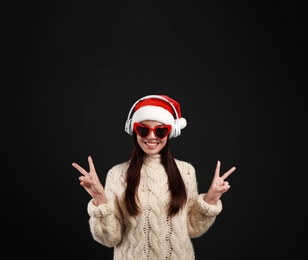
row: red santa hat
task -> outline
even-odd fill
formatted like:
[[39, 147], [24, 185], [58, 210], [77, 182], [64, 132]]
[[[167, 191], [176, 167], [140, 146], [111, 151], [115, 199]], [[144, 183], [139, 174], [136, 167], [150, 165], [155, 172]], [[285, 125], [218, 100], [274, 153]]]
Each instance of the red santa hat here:
[[[135, 122], [139, 122], [147, 120], [152, 120], [160, 122], [164, 124], [168, 124], [172, 126], [173, 130], [176, 130], [173, 128], [178, 128], [177, 131], [186, 127], [187, 123], [186, 119], [181, 116], [180, 104], [173, 99], [166, 95], [150, 95], [141, 99], [134, 107], [134, 112], [131, 121], [131, 128]], [[178, 135], [172, 136], [174, 137], [179, 136]]]

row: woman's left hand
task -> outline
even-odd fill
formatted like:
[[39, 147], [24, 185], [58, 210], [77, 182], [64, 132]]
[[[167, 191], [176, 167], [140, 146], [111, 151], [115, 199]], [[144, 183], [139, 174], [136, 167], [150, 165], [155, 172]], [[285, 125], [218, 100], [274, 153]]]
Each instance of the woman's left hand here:
[[213, 180], [209, 189], [204, 198], [204, 201], [208, 203], [209, 204], [215, 204], [219, 200], [223, 193], [224, 193], [228, 191], [230, 187], [229, 182], [224, 180], [228, 177], [228, 176], [236, 170], [236, 169], [237, 168], [233, 167], [226, 172], [221, 176], [220, 175], [220, 168], [221, 164], [218, 160], [216, 167]]

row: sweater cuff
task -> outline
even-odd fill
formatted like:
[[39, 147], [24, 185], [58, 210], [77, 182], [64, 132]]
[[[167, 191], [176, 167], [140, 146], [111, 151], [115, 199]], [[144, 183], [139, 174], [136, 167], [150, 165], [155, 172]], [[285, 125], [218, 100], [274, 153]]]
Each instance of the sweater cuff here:
[[91, 199], [88, 204], [87, 209], [89, 216], [92, 217], [98, 218], [102, 217], [106, 217], [106, 216], [111, 214], [112, 212], [112, 203], [107, 203], [109, 202], [108, 200], [106, 204], [101, 204], [97, 206], [93, 204], [93, 199]]
[[211, 204], [206, 203], [204, 200], [205, 193], [203, 194], [198, 195], [198, 204], [200, 212], [208, 216], [214, 217], [218, 215], [222, 210], [222, 204], [221, 200], [218, 200], [216, 204], [213, 205]]

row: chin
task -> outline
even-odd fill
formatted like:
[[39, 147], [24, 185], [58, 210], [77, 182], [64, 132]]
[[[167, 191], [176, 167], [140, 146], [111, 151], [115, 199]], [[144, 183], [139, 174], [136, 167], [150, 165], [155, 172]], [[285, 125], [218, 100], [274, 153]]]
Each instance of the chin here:
[[148, 155], [156, 155], [160, 153], [158, 152], [157, 152], [145, 150], [144, 152]]

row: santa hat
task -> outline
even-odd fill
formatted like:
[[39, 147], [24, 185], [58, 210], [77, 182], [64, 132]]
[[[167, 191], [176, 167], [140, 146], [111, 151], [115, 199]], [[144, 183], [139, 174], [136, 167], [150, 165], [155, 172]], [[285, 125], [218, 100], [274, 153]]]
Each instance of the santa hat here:
[[135, 122], [139, 122], [147, 120], [152, 120], [171, 125], [173, 129], [177, 127], [179, 130], [185, 128], [187, 124], [186, 119], [181, 116], [181, 112], [179, 103], [169, 97], [165, 95], [150, 95], [143, 98], [134, 106], [134, 112], [131, 121], [131, 128]]

